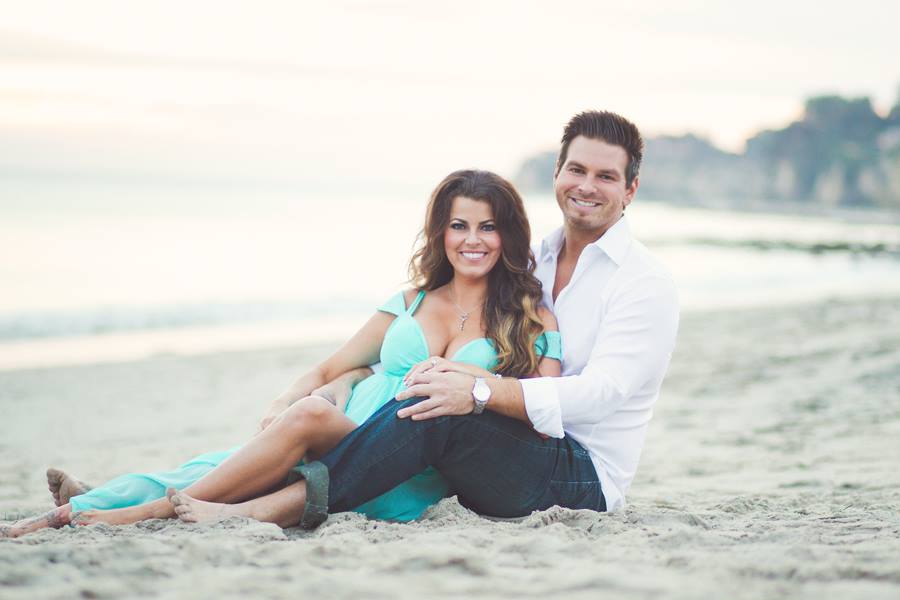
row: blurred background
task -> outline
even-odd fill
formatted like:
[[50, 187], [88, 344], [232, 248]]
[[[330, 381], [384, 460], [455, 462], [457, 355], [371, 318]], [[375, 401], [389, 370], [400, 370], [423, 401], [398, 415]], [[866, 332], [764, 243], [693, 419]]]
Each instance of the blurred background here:
[[674, 271], [685, 312], [900, 294], [900, 36], [900, 5], [868, 0], [853, 2], [641, 3], [456, 1], [452, 5], [401, 0], [312, 2], [0, 1], [0, 370], [332, 340], [347, 335], [405, 281], [406, 267], [431, 189], [449, 171], [470, 166], [494, 170], [516, 182], [526, 199], [536, 238], [561, 224], [551, 192], [553, 162], [563, 124], [580, 109], [609, 109], [631, 118], [648, 141], [637, 201], [628, 209], [634, 231]]

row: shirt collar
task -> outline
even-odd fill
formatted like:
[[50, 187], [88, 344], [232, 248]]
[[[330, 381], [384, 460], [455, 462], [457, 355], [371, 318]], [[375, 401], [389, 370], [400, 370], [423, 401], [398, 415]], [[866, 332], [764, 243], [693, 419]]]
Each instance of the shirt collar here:
[[564, 239], [564, 228], [560, 227], [542, 240], [540, 261], [545, 262], [555, 258], [561, 250]]
[[630, 227], [624, 215], [597, 240], [591, 245], [600, 249], [619, 266], [623, 263], [631, 243], [631, 239]]
[[[624, 215], [597, 240], [588, 246], [597, 248], [603, 252], [619, 266], [623, 263], [632, 240], [629, 223]], [[557, 257], [564, 243], [564, 228], [560, 227], [542, 240], [540, 261], [547, 261]]]

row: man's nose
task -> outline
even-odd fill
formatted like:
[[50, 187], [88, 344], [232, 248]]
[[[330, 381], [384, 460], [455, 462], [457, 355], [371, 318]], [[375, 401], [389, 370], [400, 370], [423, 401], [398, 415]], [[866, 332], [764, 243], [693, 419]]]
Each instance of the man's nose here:
[[588, 194], [592, 193], [596, 191], [596, 186], [593, 182], [589, 177], [585, 177], [579, 184], [578, 188], [580, 192]]

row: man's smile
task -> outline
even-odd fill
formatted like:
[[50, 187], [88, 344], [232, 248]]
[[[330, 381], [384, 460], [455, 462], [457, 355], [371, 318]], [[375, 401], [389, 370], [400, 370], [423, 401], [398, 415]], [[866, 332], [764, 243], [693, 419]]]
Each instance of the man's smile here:
[[569, 196], [569, 200], [573, 202], [576, 206], [588, 208], [592, 208], [600, 205], [600, 203], [588, 200], [585, 200]]

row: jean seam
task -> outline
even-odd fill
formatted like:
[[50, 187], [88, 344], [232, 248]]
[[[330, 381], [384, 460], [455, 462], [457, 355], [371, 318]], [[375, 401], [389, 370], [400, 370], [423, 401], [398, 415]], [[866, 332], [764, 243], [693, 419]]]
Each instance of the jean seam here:
[[511, 434], [506, 431], [487, 422], [474, 420], [473, 422], [478, 423], [482, 427], [490, 429], [492, 432], [500, 434], [507, 438], [514, 440], [530, 447], [531, 448], [544, 451], [552, 451], [559, 450], [558, 448], [552, 447], [545, 444], [536, 444], [517, 436]]
[[[404, 448], [406, 444], [400, 444], [383, 453], [376, 458], [366, 461], [366, 467], [359, 466], [355, 469], [348, 472], [346, 469], [340, 480], [333, 480], [333, 484], [343, 480], [352, 475], [349, 481], [354, 481], [363, 475], [374, 466], [384, 461], [390, 457], [396, 454]], [[426, 427], [417, 428], [414, 432], [412, 437], [420, 437], [433, 425], [433, 423]], [[408, 441], [411, 437], [406, 437], [404, 439]]]

